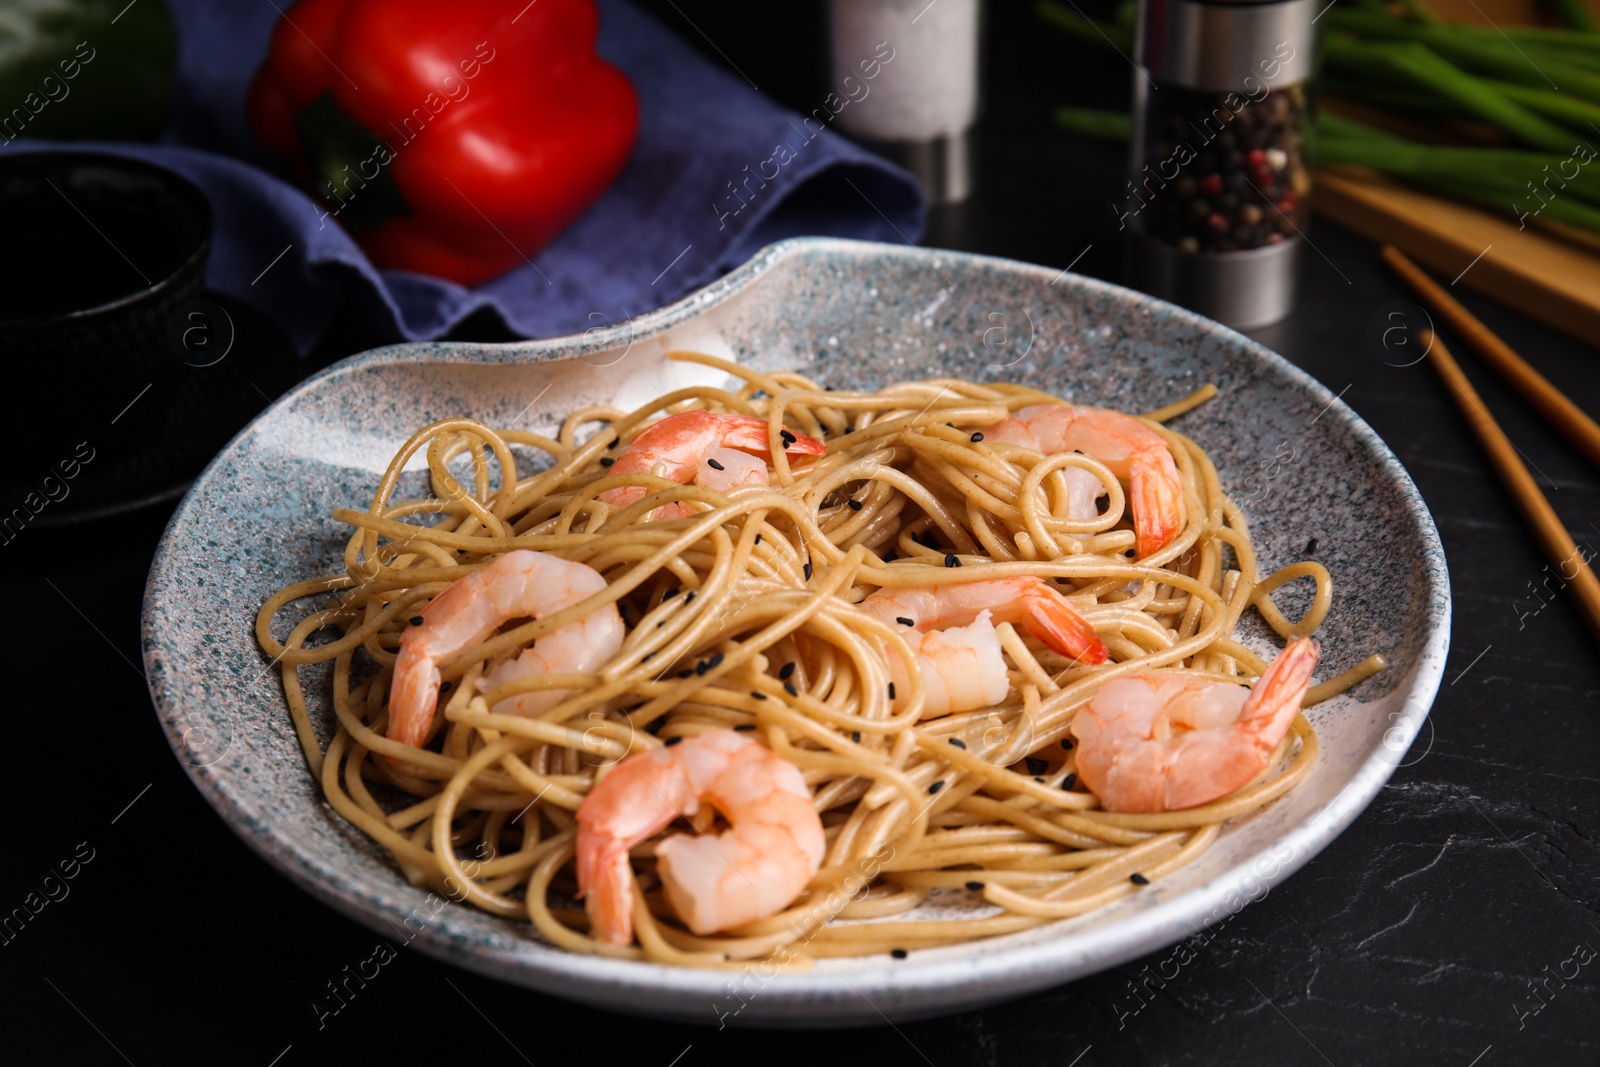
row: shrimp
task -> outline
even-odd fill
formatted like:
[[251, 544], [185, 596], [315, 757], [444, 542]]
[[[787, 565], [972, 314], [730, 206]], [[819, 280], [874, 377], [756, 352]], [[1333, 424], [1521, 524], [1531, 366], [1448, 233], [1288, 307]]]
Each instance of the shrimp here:
[[655, 847], [658, 874], [674, 911], [694, 934], [705, 935], [769, 917], [791, 903], [819, 870], [825, 849], [825, 832], [799, 768], [741, 734], [721, 728], [624, 759], [594, 786], [579, 807], [576, 848], [578, 883], [595, 937], [621, 946], [632, 942], [634, 906], [629, 850], [657, 833], [676, 817], [697, 815], [703, 800], [725, 815], [731, 827], [719, 836], [675, 834]]
[[[420, 746], [432, 723], [441, 684], [440, 663], [481, 643], [501, 624], [513, 618], [545, 616], [564, 609], [606, 588], [607, 582], [594, 568], [542, 552], [515, 549], [453, 583], [433, 599], [402, 633], [389, 702], [388, 737], [408, 745]], [[542, 635], [520, 657], [502, 664], [478, 683], [484, 691], [519, 677], [550, 671], [586, 673], [593, 670], [620, 650], [625, 631], [616, 604], [607, 604], [586, 617]], [[568, 691], [543, 689], [496, 703], [492, 711], [529, 716], [557, 704]]]
[[[693, 410], [669, 416], [645, 429], [627, 447], [611, 468], [611, 475], [655, 472], [682, 484], [694, 484], [724, 492], [745, 485], [769, 485], [766, 462], [771, 459], [767, 419], [744, 415]], [[785, 430], [786, 452], [801, 455], [822, 455], [827, 447], [814, 437]], [[624, 485], [601, 493], [600, 499], [620, 509], [629, 506], [648, 494], [646, 488]], [[693, 512], [682, 505], [659, 509], [653, 518], [677, 518]]]
[[[1105, 663], [1108, 653], [1092, 627], [1072, 606], [1070, 602], [1041, 578], [1021, 577], [912, 589], [880, 588], [858, 605], [873, 617], [891, 625], [908, 626], [921, 637], [912, 641], [924, 680], [923, 719], [1001, 703], [1010, 686], [994, 622], [1019, 623], [1055, 651], [1087, 664]], [[891, 677], [898, 690], [907, 691], [907, 677], [900, 657], [889, 656]]]
[[1289, 643], [1252, 688], [1180, 674], [1145, 674], [1116, 679], [1104, 685], [1074, 719], [1071, 728], [1078, 741], [1077, 768], [1080, 778], [1108, 812], [1151, 813], [1196, 807], [1239, 790], [1262, 772], [1300, 709], [1319, 655], [1318, 645], [1306, 636]]
[[[1106, 464], [1119, 478], [1130, 482], [1130, 500], [1139, 557], [1147, 557], [1169, 544], [1186, 525], [1185, 493], [1172, 454], [1164, 437], [1136, 418], [1111, 410], [1060, 404], [1041, 404], [1022, 408], [984, 432], [987, 440], [1030, 448], [1048, 455], [1077, 450]], [[1085, 476], [1070, 480], [1069, 518], [1090, 520], [1098, 514], [1094, 501], [1103, 487], [1089, 487]]]

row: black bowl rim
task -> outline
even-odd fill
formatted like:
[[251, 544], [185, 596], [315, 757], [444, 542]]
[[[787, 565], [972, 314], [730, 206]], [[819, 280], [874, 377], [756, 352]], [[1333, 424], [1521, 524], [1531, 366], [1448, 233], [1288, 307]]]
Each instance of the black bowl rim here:
[[193, 212], [199, 224], [200, 234], [189, 254], [153, 284], [91, 307], [49, 315], [14, 318], [0, 317], [0, 329], [24, 329], [42, 327], [52, 324], [81, 322], [102, 314], [124, 310], [142, 301], [165, 293], [181, 278], [189, 274], [199, 265], [202, 271], [209, 255], [215, 227], [215, 215], [208, 197], [195, 183], [173, 170], [137, 158], [106, 152], [70, 149], [48, 149], [17, 154], [0, 161], [0, 171], [29, 168], [42, 170], [88, 166], [134, 171], [160, 180]]

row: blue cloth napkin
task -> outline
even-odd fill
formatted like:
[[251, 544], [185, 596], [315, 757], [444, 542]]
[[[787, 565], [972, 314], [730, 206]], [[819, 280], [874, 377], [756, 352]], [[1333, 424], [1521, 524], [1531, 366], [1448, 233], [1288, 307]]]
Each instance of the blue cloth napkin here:
[[[641, 103], [640, 133], [632, 159], [621, 177], [580, 219], [528, 264], [472, 289], [410, 272], [378, 270], [332, 218], [287, 180], [286, 171], [251, 137], [243, 113], [248, 82], [262, 61], [280, 7], [269, 3], [167, 0], [178, 26], [180, 45], [173, 115], [158, 145], [82, 145], [141, 158], [179, 172], [206, 190], [218, 223], [206, 285], [259, 308], [281, 325], [302, 354], [314, 344], [337, 314], [374, 337], [413, 340], [436, 339], [478, 309], [490, 308], [514, 334], [529, 337], [554, 336], [624, 319], [670, 302], [731, 268], [771, 241], [806, 233], [911, 243], [920, 236], [925, 207], [912, 177], [828, 130], [822, 132], [701, 57], [652, 18], [620, 0], [602, 0], [599, 51], [632, 79]], [[775, 177], [737, 199], [729, 186], [755, 174], [781, 143], [794, 154]]]

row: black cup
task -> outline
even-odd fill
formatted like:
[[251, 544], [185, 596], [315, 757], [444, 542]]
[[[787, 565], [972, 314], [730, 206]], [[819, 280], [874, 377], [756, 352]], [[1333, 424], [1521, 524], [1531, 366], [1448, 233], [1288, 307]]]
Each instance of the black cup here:
[[68, 439], [115, 419], [118, 436], [135, 434], [159, 415], [159, 404], [132, 404], [142, 391], [170, 380], [181, 366], [166, 346], [169, 321], [177, 307], [201, 293], [214, 220], [208, 200], [196, 186], [173, 172], [129, 158], [93, 152], [47, 151], [0, 158], [0, 216], [6, 219], [5, 257], [11, 261], [8, 284], [0, 288], [0, 349], [13, 386], [24, 392], [7, 405], [47, 466]]

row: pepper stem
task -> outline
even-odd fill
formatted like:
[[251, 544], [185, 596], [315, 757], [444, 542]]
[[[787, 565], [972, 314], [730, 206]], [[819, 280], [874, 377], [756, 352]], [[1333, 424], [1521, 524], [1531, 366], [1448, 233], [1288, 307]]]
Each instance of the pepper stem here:
[[293, 117], [312, 176], [313, 191], [324, 203], [331, 214], [353, 233], [375, 229], [394, 218], [412, 215], [411, 207], [395, 183], [388, 166], [396, 154], [389, 144], [355, 120], [337, 104], [330, 91], [324, 91]]

